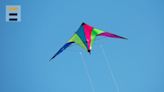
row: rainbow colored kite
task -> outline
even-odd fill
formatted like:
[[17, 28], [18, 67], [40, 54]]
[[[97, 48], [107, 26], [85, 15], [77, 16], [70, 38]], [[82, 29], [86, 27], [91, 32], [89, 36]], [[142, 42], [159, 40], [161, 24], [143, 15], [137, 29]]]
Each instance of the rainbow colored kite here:
[[114, 38], [126, 39], [128, 38], [123, 37], [107, 32], [105, 32], [99, 29], [93, 27], [85, 23], [82, 23], [78, 30], [77, 30], [71, 38], [72, 39], [69, 39], [67, 43], [60, 49], [59, 50], [50, 60], [51, 60], [61, 53], [62, 52], [73, 43], [75, 43], [82, 47], [84, 49], [88, 52], [90, 53], [94, 42], [97, 36], [102, 36]]

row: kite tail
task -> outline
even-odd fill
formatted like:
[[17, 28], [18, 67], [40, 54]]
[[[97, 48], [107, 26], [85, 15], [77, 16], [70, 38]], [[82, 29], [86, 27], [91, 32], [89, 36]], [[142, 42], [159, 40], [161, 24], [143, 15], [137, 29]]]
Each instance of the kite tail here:
[[81, 57], [84, 67], [85, 70], [89, 81], [90, 87], [91, 85], [92, 92], [95, 92], [95, 89], [93, 84], [92, 79], [90, 75], [87, 67], [86, 60], [85, 60], [83, 55], [81, 51], [80, 53]]
[[120, 92], [119, 86], [117, 81], [114, 75], [111, 67], [110, 62], [108, 58], [102, 45], [100, 45], [100, 47], [102, 51], [102, 53], [105, 59], [106, 64], [108, 68], [108, 70], [110, 73], [114, 84], [117, 91], [118, 92]]

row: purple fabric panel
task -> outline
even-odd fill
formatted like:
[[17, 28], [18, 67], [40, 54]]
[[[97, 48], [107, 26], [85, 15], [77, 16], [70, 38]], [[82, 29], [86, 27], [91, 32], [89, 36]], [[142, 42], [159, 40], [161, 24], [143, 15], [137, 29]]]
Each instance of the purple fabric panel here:
[[104, 32], [98, 35], [99, 36], [104, 36], [108, 37], [115, 38], [127, 39], [127, 38], [116, 35], [108, 32]]

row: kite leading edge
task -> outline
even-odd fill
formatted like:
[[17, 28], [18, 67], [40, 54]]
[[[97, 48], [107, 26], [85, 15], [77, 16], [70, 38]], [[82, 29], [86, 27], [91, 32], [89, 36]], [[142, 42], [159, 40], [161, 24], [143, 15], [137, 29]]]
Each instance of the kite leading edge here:
[[62, 52], [68, 47], [72, 44], [75, 43], [82, 47], [84, 49], [89, 53], [91, 53], [91, 50], [94, 42], [97, 36], [103, 36], [113, 38], [127, 39], [127, 38], [120, 36], [117, 35], [112, 33], [102, 31], [102, 30], [95, 28], [85, 23], [82, 23], [78, 30], [74, 33], [74, 34], [63, 47], [61, 47], [57, 53], [49, 60], [52, 60], [53, 59]]

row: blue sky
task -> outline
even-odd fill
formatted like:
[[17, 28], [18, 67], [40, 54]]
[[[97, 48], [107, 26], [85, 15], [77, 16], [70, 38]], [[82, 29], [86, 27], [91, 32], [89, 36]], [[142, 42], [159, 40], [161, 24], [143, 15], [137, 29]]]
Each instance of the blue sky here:
[[[0, 3], [0, 72], [0, 92], [93, 92], [82, 61], [79, 53], [82, 52], [94, 87], [96, 92], [117, 92], [116, 87], [113, 81], [112, 76], [105, 61], [100, 45], [103, 47], [108, 58], [115, 78], [119, 86], [120, 92], [164, 92], [164, 56], [164, 41], [163, 37], [164, 33], [164, 8], [162, 0], [38, 0], [1, 0]], [[97, 40], [94, 45], [91, 56], [77, 45], [72, 46], [66, 50], [56, 58], [54, 63], [48, 61], [56, 52], [72, 35], [83, 21], [97, 28], [129, 38], [129, 40], [105, 39]], [[8, 5], [21, 5], [22, 9], [22, 22], [18, 23], [10, 23], [5, 21], [5, 6]]]

